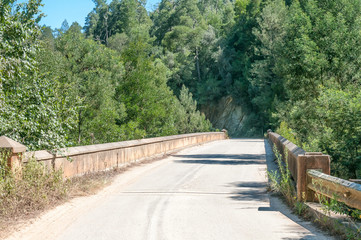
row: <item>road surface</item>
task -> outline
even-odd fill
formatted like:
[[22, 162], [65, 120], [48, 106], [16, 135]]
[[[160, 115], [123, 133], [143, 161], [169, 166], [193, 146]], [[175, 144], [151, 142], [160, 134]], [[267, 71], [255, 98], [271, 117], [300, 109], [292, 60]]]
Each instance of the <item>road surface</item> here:
[[333, 239], [318, 231], [309, 223], [301, 221], [290, 213], [280, 200], [269, 196], [266, 190], [267, 183], [266, 174], [266, 148], [269, 154], [269, 146], [261, 139], [235, 139], [213, 142], [181, 151], [162, 160], [136, 167], [118, 176], [113, 184], [94, 196], [75, 199], [47, 213], [32, 224], [13, 235], [8, 239], [75, 240], [97, 239], [146, 240], [198, 240], [269, 239]]

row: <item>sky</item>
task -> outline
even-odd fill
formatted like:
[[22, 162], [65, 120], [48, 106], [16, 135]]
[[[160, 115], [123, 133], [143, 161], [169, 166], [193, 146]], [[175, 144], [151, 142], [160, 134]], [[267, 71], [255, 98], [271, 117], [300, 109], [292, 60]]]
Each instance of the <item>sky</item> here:
[[[84, 26], [86, 16], [91, 12], [95, 5], [92, 0], [44, 0], [41, 2], [45, 5], [41, 9], [46, 16], [41, 20], [40, 24], [43, 25], [49, 26], [53, 29], [61, 27], [62, 22], [66, 19], [70, 26], [74, 21], [78, 22], [82, 26]], [[154, 6], [161, 0], [148, 0], [146, 7], [148, 11], [154, 10]], [[17, 2], [28, 2], [25, 0], [21, 0]]]

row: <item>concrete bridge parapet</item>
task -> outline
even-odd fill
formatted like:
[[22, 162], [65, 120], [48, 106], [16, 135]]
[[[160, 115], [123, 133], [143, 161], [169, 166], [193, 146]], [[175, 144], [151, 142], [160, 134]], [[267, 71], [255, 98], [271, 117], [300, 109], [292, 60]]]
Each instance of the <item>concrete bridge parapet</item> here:
[[[12, 153], [11, 158], [9, 158], [9, 166], [14, 169], [16, 165], [18, 170], [21, 164], [26, 164], [32, 157], [43, 164], [49, 169], [62, 170], [64, 178], [70, 178], [76, 176], [80, 176], [89, 173], [103, 171], [125, 166], [132, 163], [141, 161], [147, 158], [163, 155], [172, 151], [183, 148], [211, 141], [226, 139], [227, 137], [226, 132], [208, 132], [204, 133], [196, 133], [144, 139], [93, 145], [85, 146], [72, 147], [59, 150], [56, 155], [44, 150], [39, 151], [27, 152], [25, 146], [5, 137], [0, 137], [0, 149], [10, 149]], [[9, 147], [9, 142], [20, 147], [16, 148]], [[3, 142], [1, 139], [5, 139]]]

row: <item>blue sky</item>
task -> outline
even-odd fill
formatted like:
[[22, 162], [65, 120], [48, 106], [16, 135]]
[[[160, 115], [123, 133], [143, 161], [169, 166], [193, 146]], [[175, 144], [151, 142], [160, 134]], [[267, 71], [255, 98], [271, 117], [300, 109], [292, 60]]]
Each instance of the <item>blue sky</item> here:
[[[85, 23], [85, 19], [87, 15], [95, 6], [92, 0], [42, 0], [44, 5], [41, 9], [43, 13], [47, 15], [47, 16], [43, 18], [39, 24], [49, 26], [53, 28], [60, 28], [62, 22], [66, 19], [70, 26], [74, 21], [78, 22], [83, 27]], [[153, 10], [153, 6], [159, 2], [159, 0], [148, 0], [146, 7], [148, 11]], [[17, 2], [28, 2], [25, 0], [21, 0]]]

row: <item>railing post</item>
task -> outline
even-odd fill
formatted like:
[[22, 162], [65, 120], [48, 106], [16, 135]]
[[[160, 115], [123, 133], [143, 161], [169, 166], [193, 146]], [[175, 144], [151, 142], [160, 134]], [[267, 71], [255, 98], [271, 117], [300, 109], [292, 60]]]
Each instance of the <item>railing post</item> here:
[[297, 158], [297, 196], [299, 200], [312, 201], [318, 200], [315, 197], [315, 193], [311, 190], [307, 188], [308, 183], [307, 170], [317, 170], [323, 173], [330, 175], [330, 155], [325, 155], [321, 153], [313, 153], [307, 152], [303, 155], [299, 155]]
[[26, 150], [26, 146], [23, 145], [5, 136], [1, 136], [0, 139], [0, 151], [8, 153], [8, 157], [7, 162], [8, 166], [13, 173], [17, 176], [21, 176], [22, 162], [22, 157], [24, 154]]

